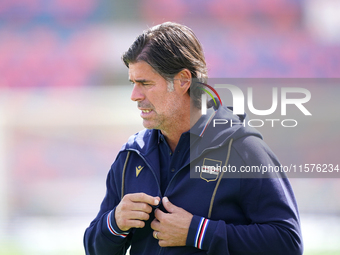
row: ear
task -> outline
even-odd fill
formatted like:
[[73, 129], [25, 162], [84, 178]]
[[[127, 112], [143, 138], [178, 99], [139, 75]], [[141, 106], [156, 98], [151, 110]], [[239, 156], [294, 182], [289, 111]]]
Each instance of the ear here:
[[188, 93], [187, 92], [190, 87], [191, 83], [191, 77], [192, 79], [191, 72], [187, 69], [182, 69], [174, 78], [174, 80], [177, 81], [176, 83], [178, 90], [182, 92], [182, 94]]

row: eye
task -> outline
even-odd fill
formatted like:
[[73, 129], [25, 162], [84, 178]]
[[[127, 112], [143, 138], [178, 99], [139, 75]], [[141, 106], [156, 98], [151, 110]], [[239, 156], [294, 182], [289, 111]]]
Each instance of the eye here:
[[130, 81], [130, 83], [132, 86], [136, 86], [136, 85], [145, 87], [148, 86], [152, 86], [153, 84], [154, 83], [147, 82], [143, 82], [135, 81], [137, 82]]

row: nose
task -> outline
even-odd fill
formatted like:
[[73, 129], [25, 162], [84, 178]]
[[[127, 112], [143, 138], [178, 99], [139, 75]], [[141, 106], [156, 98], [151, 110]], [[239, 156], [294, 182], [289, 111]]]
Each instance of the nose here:
[[143, 93], [142, 94], [141, 86], [136, 83], [136, 85], [135, 83], [132, 91], [131, 96], [132, 97], [130, 97], [132, 101], [142, 101], [144, 98], [145, 97]]

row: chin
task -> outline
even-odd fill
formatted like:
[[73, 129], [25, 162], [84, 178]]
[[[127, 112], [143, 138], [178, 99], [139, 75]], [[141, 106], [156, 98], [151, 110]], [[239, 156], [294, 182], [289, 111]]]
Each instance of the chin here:
[[159, 123], [154, 123], [156, 122], [145, 120], [144, 118], [143, 123], [144, 128], [149, 129], [160, 129], [160, 127]]
[[143, 123], [144, 128], [149, 129], [154, 129], [155, 127], [156, 126], [148, 121], [144, 120]]

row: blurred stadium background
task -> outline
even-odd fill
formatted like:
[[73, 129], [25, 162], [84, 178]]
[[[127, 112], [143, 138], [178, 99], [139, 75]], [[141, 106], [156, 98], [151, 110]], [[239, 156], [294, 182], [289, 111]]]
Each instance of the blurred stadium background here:
[[[206, 56], [210, 78], [340, 78], [340, 0], [174, 0], [170, 1], [160, 0], [121, 1], [113, 0], [0, 0], [0, 255], [32, 255], [83, 254], [82, 239], [84, 230], [95, 216], [105, 192], [105, 180], [107, 172], [119, 149], [129, 136], [142, 128], [136, 105], [128, 99], [132, 88], [127, 81], [127, 71], [119, 57], [142, 30], [164, 21], [173, 21], [186, 24], [193, 29], [202, 42]], [[340, 179], [320, 178], [291, 179], [300, 208], [306, 255], [340, 254]], [[339, 159], [339, 116], [328, 115], [317, 125], [295, 134], [288, 144], [285, 134], [278, 135], [272, 130], [263, 133], [272, 148], [282, 161], [288, 163], [291, 157], [298, 155], [301, 164], [310, 163], [318, 156], [318, 160]], [[318, 94], [334, 109], [339, 110], [339, 85], [335, 85], [325, 92], [321, 87], [315, 88], [312, 95]]]

